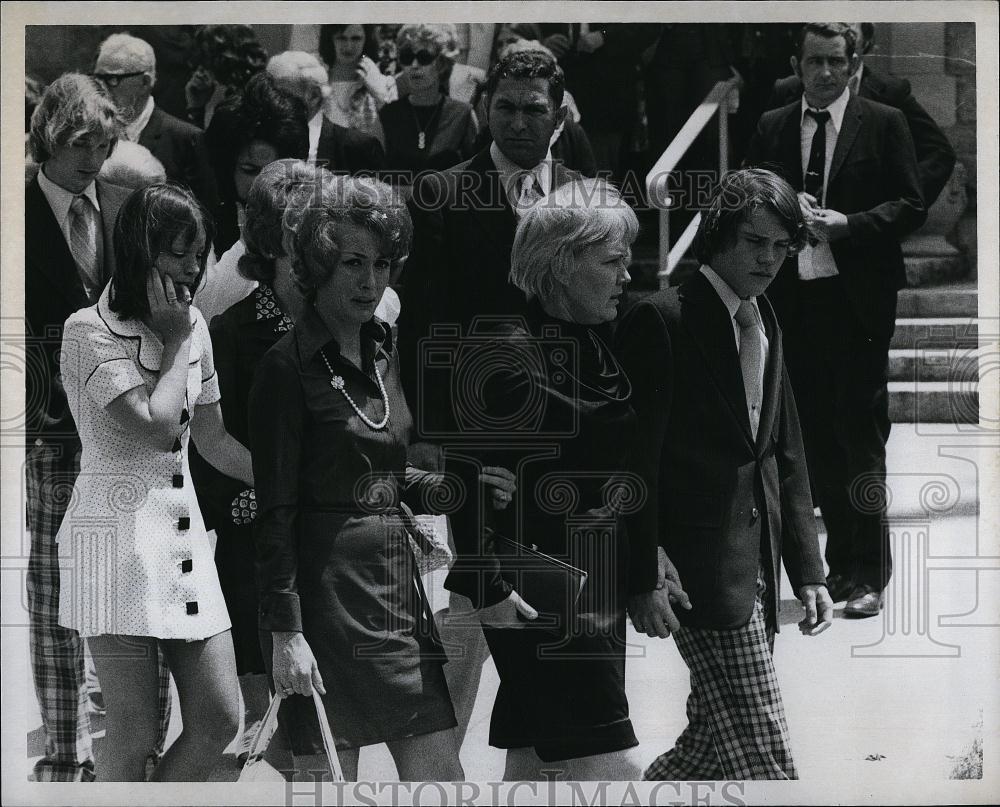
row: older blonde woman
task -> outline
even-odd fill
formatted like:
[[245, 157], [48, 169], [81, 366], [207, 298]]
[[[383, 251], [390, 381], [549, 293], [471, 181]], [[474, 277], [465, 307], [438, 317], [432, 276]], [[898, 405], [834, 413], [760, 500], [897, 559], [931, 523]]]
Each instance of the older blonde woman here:
[[441, 89], [452, 63], [448, 55], [450, 34], [449, 26], [442, 24], [413, 24], [402, 26], [397, 35], [398, 58], [409, 92], [407, 96], [382, 108], [380, 115], [386, 139], [386, 163], [394, 179], [403, 184], [411, 184], [413, 175], [424, 170], [442, 170], [471, 157], [475, 150], [476, 122], [471, 105], [451, 98]]
[[[509, 506], [501, 499], [491, 519], [494, 538], [480, 545], [476, 530], [455, 528], [456, 539], [468, 540], [446, 585], [474, 600], [500, 677], [490, 731], [490, 744], [507, 750], [505, 779], [539, 779], [543, 770], [561, 769], [568, 779], [635, 779], [642, 771], [629, 750], [637, 745], [625, 693], [625, 555], [627, 543], [621, 509], [633, 442], [638, 436], [629, 380], [609, 348], [609, 331], [629, 276], [630, 247], [638, 232], [637, 218], [611, 185], [595, 180], [583, 180], [564, 185], [523, 214], [514, 238], [510, 280], [530, 297], [526, 319], [501, 326], [494, 340], [460, 354], [480, 379], [479, 395], [459, 402], [466, 419], [503, 426], [508, 445], [479, 455], [483, 463], [517, 468], [516, 493]], [[530, 600], [523, 585], [521, 544], [555, 557], [588, 573], [578, 601], [569, 596], [561, 613]], [[466, 372], [461, 360], [455, 376]]]

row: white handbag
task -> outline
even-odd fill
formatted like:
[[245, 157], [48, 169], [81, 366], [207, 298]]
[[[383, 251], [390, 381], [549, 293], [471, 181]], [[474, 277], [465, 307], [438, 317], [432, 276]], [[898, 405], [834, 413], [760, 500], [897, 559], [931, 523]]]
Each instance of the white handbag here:
[[[239, 782], [269, 781], [274, 778], [268, 773], [274, 769], [264, 762], [264, 756], [277, 728], [278, 711], [285, 695], [278, 693], [273, 696], [268, 709], [251, 743], [246, 761], [238, 778]], [[343, 782], [344, 778], [324, 706], [319, 694], [314, 687], [312, 695], [330, 771], [333, 782]]]

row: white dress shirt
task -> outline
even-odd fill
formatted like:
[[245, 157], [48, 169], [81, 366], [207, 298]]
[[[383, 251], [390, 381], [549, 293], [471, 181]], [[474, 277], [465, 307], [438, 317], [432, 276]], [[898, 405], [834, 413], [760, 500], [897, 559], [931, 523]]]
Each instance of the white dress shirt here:
[[[822, 242], [812, 246], [806, 245], [798, 254], [798, 274], [800, 279], [808, 280], [839, 275], [832, 252], [828, 243]], [[820, 207], [826, 207], [827, 181], [837, 141], [850, 95], [850, 89], [846, 87], [841, 95], [825, 108], [831, 114], [825, 125], [826, 131], [824, 177], [821, 195], [818, 201]], [[800, 147], [803, 176], [807, 170], [813, 137], [817, 128], [817, 121], [811, 116], [806, 114], [806, 110], [810, 108], [804, 94], [801, 101]]]
[[318, 148], [324, 115], [321, 109], [308, 121], [309, 143], [309, 148], [307, 160], [310, 164], [315, 164], [317, 158]]
[[[54, 182], [45, 175], [44, 164], [38, 174], [38, 185], [42, 190], [63, 235], [66, 240], [66, 246], [70, 246], [70, 230], [69, 207], [77, 196], [86, 196], [100, 215], [101, 207], [97, 200], [97, 184], [93, 181], [79, 193], [71, 193]], [[99, 230], [101, 217], [98, 215], [91, 218], [91, 226]], [[94, 239], [92, 243], [97, 243], [97, 239], [105, 237], [103, 233], [96, 231], [91, 234]]]
[[149, 97], [143, 109], [135, 119], [125, 127], [125, 138], [131, 142], [138, 143], [141, 133], [148, 124], [155, 107], [155, 103], [152, 97]]
[[506, 157], [494, 142], [490, 147], [490, 155], [500, 175], [501, 183], [505, 191], [508, 201], [516, 215], [523, 211], [519, 210], [521, 197], [522, 179], [525, 175], [530, 173], [534, 178], [540, 190], [540, 196], [544, 196], [550, 193], [552, 189], [552, 164], [551, 151], [547, 152], [544, 158], [530, 170], [522, 168]]
[[[699, 270], [709, 281], [728, 311], [733, 329], [736, 347], [738, 354], [741, 344], [741, 328], [735, 319], [736, 313], [742, 301], [733, 289], [708, 265], [702, 265]], [[756, 314], [761, 348], [760, 388], [763, 389], [763, 369], [767, 362], [769, 343], [764, 328], [756, 298], [748, 298]]]

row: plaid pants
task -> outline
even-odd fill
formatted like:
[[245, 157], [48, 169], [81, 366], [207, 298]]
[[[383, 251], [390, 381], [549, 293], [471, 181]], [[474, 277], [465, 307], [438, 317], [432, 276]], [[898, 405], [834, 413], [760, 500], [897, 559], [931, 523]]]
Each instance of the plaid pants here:
[[762, 596], [764, 585], [760, 579], [752, 618], [746, 626], [732, 630], [715, 630], [684, 628], [674, 633], [676, 645], [690, 671], [691, 691], [687, 703], [688, 725], [678, 738], [673, 748], [656, 758], [642, 776], [647, 780], [778, 780], [798, 778], [792, 758], [782, 700], [772, 660], [773, 631], [767, 627]]
[[[29, 642], [34, 685], [45, 734], [45, 751], [34, 767], [34, 780], [46, 782], [92, 781], [95, 777], [85, 677], [83, 644], [78, 632], [59, 626], [59, 557], [55, 537], [71, 500], [73, 485], [79, 472], [78, 457], [64, 457], [61, 447], [39, 443], [29, 450], [26, 461], [26, 504], [31, 543], [26, 584], [29, 615]], [[160, 728], [155, 754], [162, 754], [171, 713], [170, 675], [161, 651], [159, 655], [159, 704]]]

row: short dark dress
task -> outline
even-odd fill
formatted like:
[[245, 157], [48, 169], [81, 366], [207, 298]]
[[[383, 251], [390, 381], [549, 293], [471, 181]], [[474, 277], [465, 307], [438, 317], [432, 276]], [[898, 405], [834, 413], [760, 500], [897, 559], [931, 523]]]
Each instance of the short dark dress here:
[[[255, 537], [264, 662], [271, 666], [270, 631], [302, 631], [316, 658], [327, 692], [324, 701], [337, 748], [353, 748], [448, 729], [456, 722], [442, 668], [444, 658], [407, 539], [400, 497], [406, 493], [427, 502], [430, 491], [404, 481], [411, 417], [402, 393], [390, 329], [376, 319], [362, 327], [363, 372], [347, 361], [315, 310], [308, 305], [293, 329], [263, 357], [250, 395], [250, 429], [258, 507]], [[322, 753], [323, 748], [311, 699], [293, 695], [278, 714], [296, 755]], [[391, 415], [387, 427], [375, 431], [360, 419], [344, 395], [333, 388], [323, 354], [358, 407], [375, 423], [383, 419], [384, 407], [374, 368], [382, 375]]]
[[[192, 451], [191, 470], [200, 505], [207, 524], [215, 529], [217, 537], [215, 559], [221, 585], [232, 623], [232, 634], [238, 675], [265, 673], [258, 632], [258, 601], [256, 589], [252, 523], [245, 523], [250, 504], [239, 497], [247, 487], [244, 483], [221, 474]], [[261, 282], [251, 294], [214, 318], [209, 325], [221, 392], [223, 416], [228, 433], [245, 445], [249, 445], [248, 404], [250, 391], [260, 359], [291, 328], [292, 322], [281, 309], [269, 284]], [[234, 501], [240, 512], [233, 514]]]
[[[525, 628], [483, 628], [501, 680], [492, 715], [490, 744], [503, 748], [533, 747], [540, 758], [549, 762], [620, 750], [637, 745], [625, 693], [625, 619], [627, 538], [621, 513], [630, 496], [625, 474], [637, 421], [629, 402], [631, 385], [607, 346], [609, 327], [585, 326], [552, 319], [535, 303], [529, 304], [525, 326], [501, 326], [499, 339], [479, 356], [470, 348], [469, 363], [493, 369], [482, 374], [482, 418], [509, 428], [509, 447], [480, 452], [481, 462], [517, 469], [517, 491], [511, 506], [492, 517], [495, 530], [587, 571], [589, 576], [568, 625], [557, 631], [530, 626]], [[477, 546], [475, 539], [458, 548], [462, 557], [445, 584], [483, 605], [501, 600], [515, 583], [511, 552], [498, 543]], [[493, 575], [470, 569], [466, 560], [481, 550], [497, 564]], [[455, 530], [456, 540], [472, 530]]]

